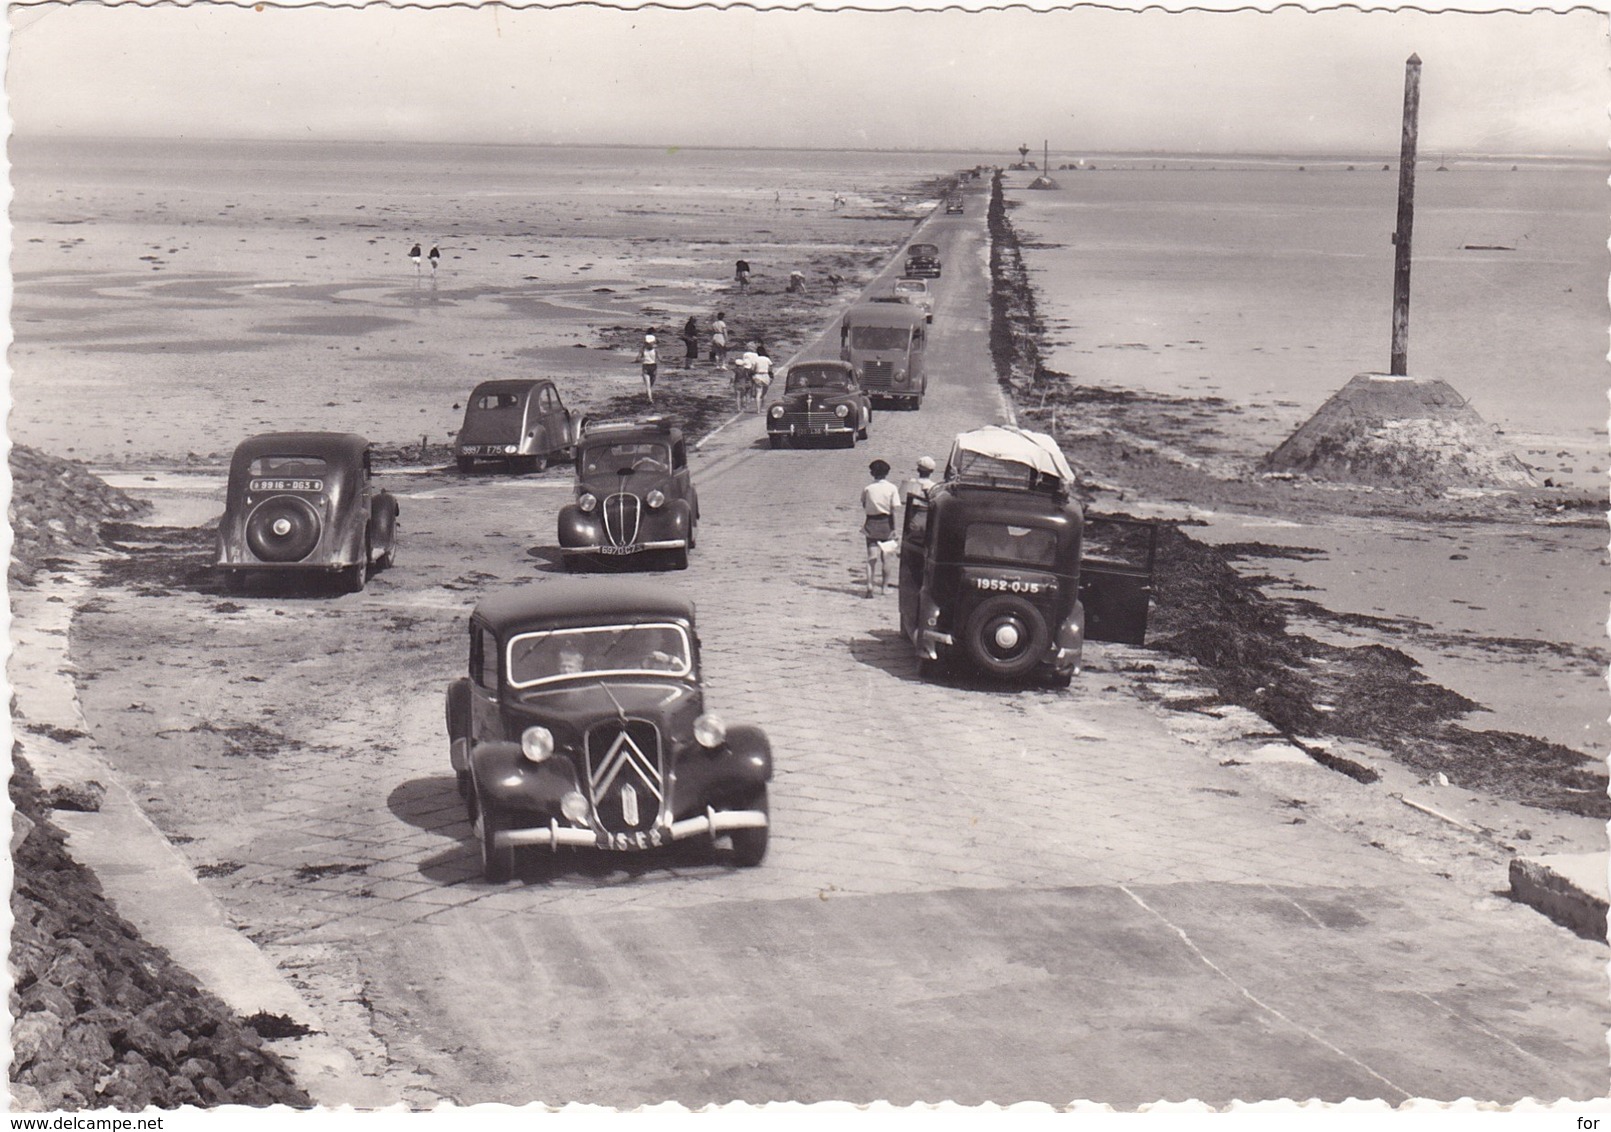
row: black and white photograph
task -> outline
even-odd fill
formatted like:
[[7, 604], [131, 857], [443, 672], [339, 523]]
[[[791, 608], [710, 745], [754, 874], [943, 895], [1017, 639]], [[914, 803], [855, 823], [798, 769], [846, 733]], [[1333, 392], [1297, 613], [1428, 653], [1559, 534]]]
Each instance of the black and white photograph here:
[[913, 1114], [1331, 1112], [1525, 1111], [1559, 1129], [1590, 1129], [1611, 1104], [1608, 1022], [1607, 364], [1611, 61], [1605, 11], [1027, 6], [120, 4], [76, 1], [8, 5], [11, 874], [9, 1112], [109, 1116], [252, 1108], [285, 1114], [547, 1111], [878, 1105]]

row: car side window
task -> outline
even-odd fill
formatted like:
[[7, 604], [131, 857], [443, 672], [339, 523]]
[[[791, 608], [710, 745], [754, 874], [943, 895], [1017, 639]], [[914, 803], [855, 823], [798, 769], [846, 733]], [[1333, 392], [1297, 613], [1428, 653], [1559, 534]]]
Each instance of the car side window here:
[[497, 687], [498, 675], [498, 653], [496, 637], [489, 631], [479, 626], [472, 626], [471, 631], [470, 658], [470, 676], [481, 687], [492, 689]]

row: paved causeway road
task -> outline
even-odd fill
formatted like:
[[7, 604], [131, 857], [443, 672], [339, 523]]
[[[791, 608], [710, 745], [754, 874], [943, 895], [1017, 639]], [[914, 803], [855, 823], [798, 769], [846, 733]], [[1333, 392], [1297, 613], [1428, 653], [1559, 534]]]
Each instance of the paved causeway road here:
[[[878, 412], [869, 441], [854, 450], [768, 450], [759, 418], [739, 419], [704, 444], [695, 466], [705, 517], [691, 569], [671, 578], [698, 602], [712, 705], [729, 720], [762, 723], [776, 750], [771, 853], [763, 868], [741, 871], [700, 855], [524, 858], [512, 883], [484, 885], [447, 762], [440, 690], [463, 663], [462, 616], [482, 589], [554, 575], [552, 519], [566, 493], [565, 477], [403, 476], [403, 562], [359, 596], [311, 603], [238, 598], [241, 611], [205, 616], [216, 595], [104, 596], [78, 629], [86, 712], [110, 760], [136, 782], [182, 743], [192, 765], [220, 768], [179, 789], [150, 791], [160, 822], [187, 831], [192, 862], [236, 864], [205, 882], [240, 924], [333, 1015], [363, 999], [400, 1089], [413, 1099], [632, 1105], [663, 1100], [1105, 1101], [1124, 1107], [1160, 1099], [1593, 1097], [1606, 1093], [1604, 951], [1520, 907], [1369, 844], [1371, 833], [1304, 818], [1290, 795], [1226, 761], [1228, 749], [1184, 743], [1128, 687], [1144, 651], [1096, 645], [1067, 693], [925, 684], [898, 633], [895, 596], [863, 599], [856, 498], [874, 455], [905, 471], [924, 452], [943, 459], [951, 435], [1003, 414], [990, 366], [983, 198], [969, 197], [970, 215], [929, 222], [946, 260], [933, 326], [931, 394], [920, 413]], [[271, 757], [224, 761], [198, 719], [268, 728], [285, 740]], [[188, 706], [169, 719], [127, 707], [155, 690]], [[1344, 781], [1309, 767], [1316, 791]]]

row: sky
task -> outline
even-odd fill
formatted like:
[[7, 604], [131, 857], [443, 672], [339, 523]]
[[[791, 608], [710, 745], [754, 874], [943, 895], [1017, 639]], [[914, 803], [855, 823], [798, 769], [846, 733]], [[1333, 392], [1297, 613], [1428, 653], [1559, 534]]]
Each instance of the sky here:
[[1397, 153], [1406, 57], [1422, 58], [1421, 151], [1603, 155], [1610, 137], [1611, 57], [1603, 14], [1137, 13], [1084, 8], [1063, 12], [874, 12], [442, 9], [435, 10], [108, 6], [85, 3], [12, 9], [6, 89], [16, 135], [102, 135], [955, 150], [997, 152], [1020, 141], [1067, 150], [1277, 153]]

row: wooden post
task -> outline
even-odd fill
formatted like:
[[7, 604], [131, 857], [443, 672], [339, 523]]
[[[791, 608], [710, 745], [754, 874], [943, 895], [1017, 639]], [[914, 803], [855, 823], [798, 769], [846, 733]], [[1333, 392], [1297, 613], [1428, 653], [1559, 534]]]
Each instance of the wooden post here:
[[1415, 170], [1421, 59], [1413, 53], [1406, 62], [1406, 69], [1398, 197], [1397, 224], [1393, 239], [1395, 246], [1394, 291], [1390, 375], [1407, 376], [1407, 358]]
[[1049, 174], [1050, 167], [1049, 164], [1049, 139], [1043, 139], [1043, 165], [1042, 170], [1043, 174]]

